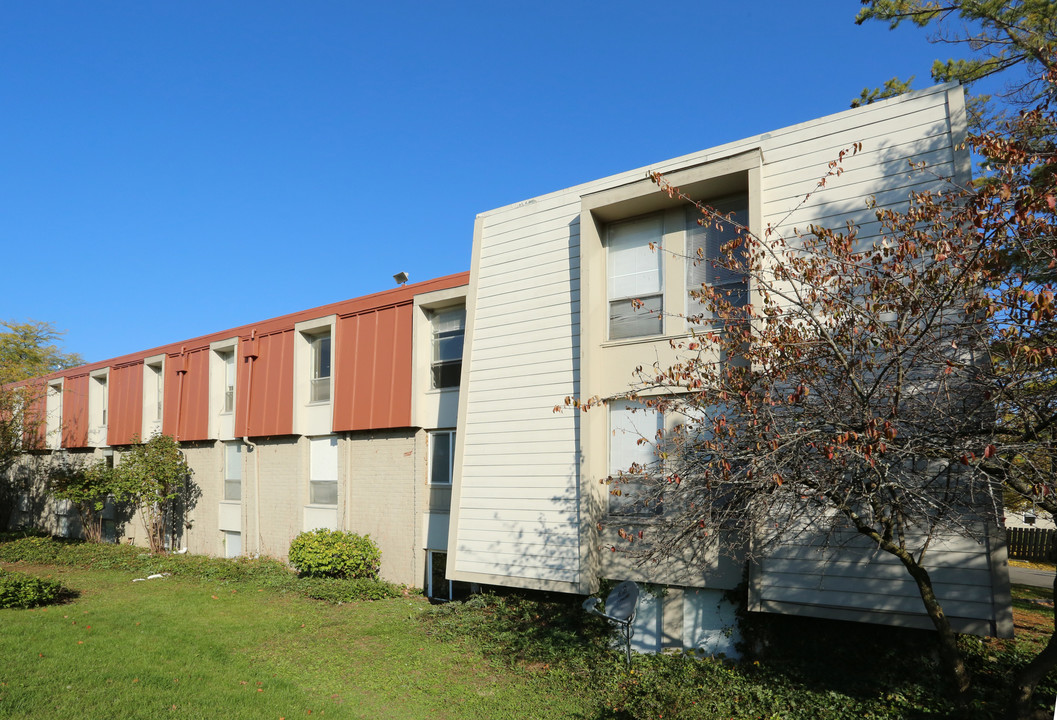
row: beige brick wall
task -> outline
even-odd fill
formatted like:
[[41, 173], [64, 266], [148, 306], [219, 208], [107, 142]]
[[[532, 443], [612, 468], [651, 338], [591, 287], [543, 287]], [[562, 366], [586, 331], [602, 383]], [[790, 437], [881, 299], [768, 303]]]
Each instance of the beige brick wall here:
[[[253, 442], [257, 446], [245, 449], [242, 492], [244, 513], [243, 552], [248, 554], [259, 553], [265, 556], [286, 558], [291, 540], [302, 531], [302, 509], [307, 499], [308, 457], [307, 438], [284, 437], [271, 439], [259, 439]], [[259, 512], [256, 507], [258, 482], [260, 502]]]
[[201, 443], [193, 446], [183, 445], [186, 460], [193, 471], [192, 482], [198, 496], [194, 502], [194, 507], [187, 512], [186, 522], [191, 527], [185, 527], [182, 545], [194, 554], [223, 555], [223, 541], [217, 524], [217, 505], [223, 494], [223, 461], [222, 448], [213, 443]]
[[[386, 580], [420, 587], [424, 585], [426, 558], [423, 525], [426, 512], [445, 515], [450, 503], [450, 488], [428, 486], [428, 433], [423, 430], [405, 429], [391, 431], [354, 433], [338, 436], [339, 496], [336, 521], [339, 528], [373, 537], [382, 551], [381, 576]], [[310, 466], [309, 438], [289, 436], [256, 440], [243, 448], [241, 521], [243, 553], [286, 558], [291, 540], [303, 530], [304, 507], [307, 503]], [[177, 544], [193, 553], [220, 556], [224, 554], [224, 535], [218, 522], [224, 489], [224, 443], [210, 441], [182, 446], [193, 473], [194, 502], [186, 514]], [[24, 518], [54, 533], [79, 535], [79, 524], [72, 510], [68, 521], [58, 512], [43, 490], [44, 468], [51, 460], [50, 454], [26, 456], [9, 473], [23, 479], [28, 491]], [[146, 546], [147, 536], [139, 513], [117, 528], [117, 541]], [[102, 454], [99, 450], [75, 454], [86, 462]], [[114, 460], [121, 462], [118, 448]]]
[[381, 577], [392, 582], [421, 586], [424, 575], [424, 556], [419, 535], [421, 509], [427, 501], [424, 477], [424, 440], [411, 429], [381, 432], [352, 433], [345, 442], [347, 475], [344, 491], [344, 526], [350, 531], [371, 536], [378, 544], [382, 552]]

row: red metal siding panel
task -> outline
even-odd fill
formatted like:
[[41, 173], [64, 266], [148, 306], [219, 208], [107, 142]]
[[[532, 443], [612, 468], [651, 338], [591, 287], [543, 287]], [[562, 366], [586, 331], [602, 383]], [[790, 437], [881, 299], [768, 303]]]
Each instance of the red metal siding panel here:
[[165, 379], [163, 411], [163, 432], [174, 437], [177, 441], [191, 441], [208, 439], [209, 347], [200, 347], [186, 352], [169, 355], [165, 368]]
[[46, 441], [46, 408], [47, 384], [42, 381], [32, 381], [22, 386], [23, 400], [23, 447], [27, 449], [44, 449]]
[[187, 371], [184, 375], [182, 386], [179, 432], [177, 440], [183, 441], [204, 440], [208, 438], [209, 347], [195, 349], [185, 354]]
[[[256, 360], [242, 362], [238, 370], [236, 395], [240, 406], [236, 414], [235, 433], [239, 435], [254, 437], [291, 434], [293, 430], [293, 370], [294, 332], [292, 328], [280, 332], [256, 337]], [[240, 345], [240, 357], [244, 356], [248, 342], [244, 340]]]
[[334, 430], [339, 431], [407, 427], [411, 424], [412, 328], [413, 305], [407, 304], [337, 319], [336, 329]]
[[107, 441], [108, 445], [127, 445], [133, 443], [133, 438], [140, 435], [142, 426], [143, 364], [138, 363], [111, 368], [108, 381], [108, 428]]
[[89, 378], [87, 374], [72, 376], [66, 376], [64, 381], [62, 411], [62, 446], [66, 448], [79, 448], [87, 446], [88, 424], [88, 388]]

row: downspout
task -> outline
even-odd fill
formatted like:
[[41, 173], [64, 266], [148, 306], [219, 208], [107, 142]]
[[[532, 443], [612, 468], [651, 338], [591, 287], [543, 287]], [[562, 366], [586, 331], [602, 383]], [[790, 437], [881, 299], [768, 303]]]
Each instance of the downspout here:
[[186, 346], [181, 346], [180, 353], [180, 362], [176, 370], [178, 378], [178, 387], [175, 430], [175, 440], [180, 441], [180, 435], [183, 399], [183, 394], [182, 390], [184, 377], [187, 372], [186, 355]]
[[[178, 443], [181, 436], [181, 423], [183, 400], [183, 380], [187, 372], [186, 345], [180, 348], [180, 361], [176, 371], [178, 378], [178, 390], [177, 401], [176, 424], [174, 436]], [[175, 545], [175, 510], [171, 516], [170, 539], [170, 546]], [[109, 381], [108, 383], [108, 392], [109, 390]]]
[[[260, 479], [258, 446], [250, 440], [248, 434], [243, 436], [242, 440], [250, 449], [254, 456], [254, 501], [256, 545], [256, 555], [260, 557], [262, 550], [262, 544], [260, 498]], [[245, 353], [245, 357], [249, 364], [247, 375], [246, 402], [246, 432], [248, 433], [250, 417], [250, 406], [252, 398], [252, 386], [254, 362], [257, 358], [256, 337], [255, 339], [256, 329], [251, 331], [249, 351]]]
[[348, 522], [350, 516], [349, 511], [349, 506], [351, 499], [353, 490], [352, 485], [352, 444], [351, 431], [347, 431], [343, 434], [345, 441], [344, 447], [345, 463], [345, 478], [342, 507], [342, 516], [340, 519], [340, 528], [344, 530], [352, 530]]

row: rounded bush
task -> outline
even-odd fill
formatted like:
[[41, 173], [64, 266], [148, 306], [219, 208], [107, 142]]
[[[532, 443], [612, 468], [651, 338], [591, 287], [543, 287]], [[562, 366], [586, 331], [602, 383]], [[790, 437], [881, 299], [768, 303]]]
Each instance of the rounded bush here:
[[53, 603], [63, 594], [64, 590], [61, 584], [56, 581], [42, 579], [19, 573], [0, 570], [0, 608], [30, 608]]
[[353, 533], [318, 529], [299, 534], [292, 542], [289, 551], [289, 560], [302, 576], [313, 577], [361, 578], [372, 579], [377, 578], [380, 565], [380, 549], [368, 535], [361, 536]]

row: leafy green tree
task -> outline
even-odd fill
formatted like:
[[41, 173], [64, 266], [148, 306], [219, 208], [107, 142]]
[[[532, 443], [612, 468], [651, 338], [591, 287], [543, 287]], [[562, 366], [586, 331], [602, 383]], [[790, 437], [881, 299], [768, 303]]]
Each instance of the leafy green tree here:
[[109, 497], [117, 491], [114, 471], [102, 458], [85, 466], [78, 465], [64, 459], [52, 467], [49, 477], [49, 490], [55, 498], [69, 501], [76, 508], [81, 524], [85, 539], [91, 542], [103, 542], [102, 512]]
[[22, 454], [25, 429], [41, 419], [36, 417], [29, 417], [27, 408], [32, 406], [34, 388], [12, 387], [11, 384], [81, 364], [82, 358], [75, 353], [64, 352], [59, 343], [61, 334], [51, 323], [29, 321], [22, 323], [11, 321], [0, 321], [0, 383], [0, 528], [6, 525], [19, 489], [9, 473], [12, 463]]
[[[1045, 78], [1054, 67], [1057, 56], [1057, 4], [1049, 0], [862, 0], [862, 6], [856, 18], [856, 24], [874, 21], [887, 23], [893, 30], [906, 21], [932, 30], [931, 41], [961, 51], [961, 57], [934, 60], [930, 75], [935, 82], [958, 81], [972, 91], [980, 81], [1001, 74], [1008, 80], [1000, 99], [1017, 107], [1031, 108], [1044, 99], [1050, 90]], [[853, 107], [907, 92], [913, 79], [891, 78], [882, 88], [864, 89], [861, 96], [853, 102]], [[984, 127], [993, 107], [989, 105], [990, 96], [980, 94], [970, 98], [970, 118], [978, 129]]]
[[152, 552], [163, 552], [166, 548], [167, 527], [176, 510], [176, 503], [189, 492], [189, 481], [192, 471], [188, 465], [177, 441], [168, 435], [155, 434], [145, 443], [139, 442], [139, 438], [134, 438], [134, 444], [123, 454], [120, 462], [114, 469], [115, 493], [119, 498], [131, 501], [140, 507]]
[[54, 328], [51, 323], [30, 321], [22, 323], [11, 321], [0, 321], [0, 328], [6, 328], [0, 335], [0, 385], [42, 376], [53, 372], [82, 364], [83, 360], [78, 354], [65, 352], [58, 343], [62, 333]]

